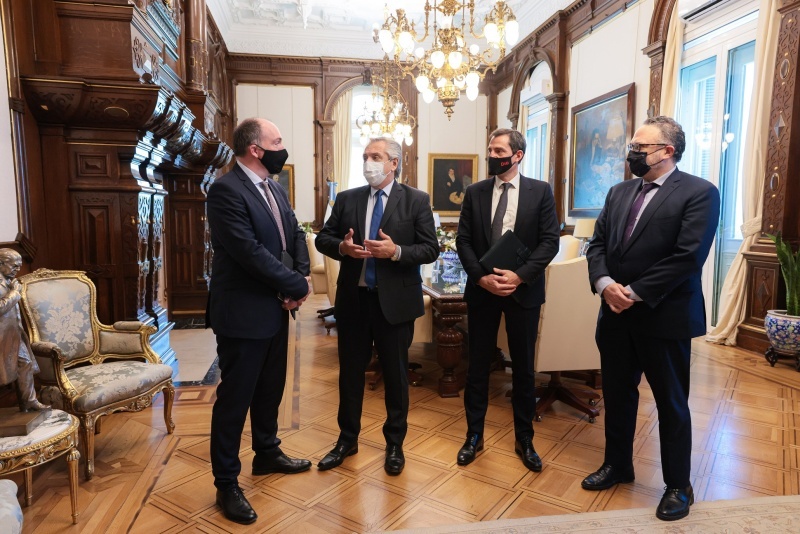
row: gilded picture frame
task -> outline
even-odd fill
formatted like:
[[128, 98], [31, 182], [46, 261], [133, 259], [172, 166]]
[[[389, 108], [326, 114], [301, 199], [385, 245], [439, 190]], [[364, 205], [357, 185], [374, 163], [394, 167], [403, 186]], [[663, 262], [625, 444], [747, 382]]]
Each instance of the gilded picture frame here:
[[459, 216], [466, 186], [478, 179], [478, 154], [429, 154], [428, 169], [428, 190], [433, 211], [438, 213], [442, 216]]
[[280, 173], [274, 175], [271, 177], [282, 186], [286, 192], [290, 202], [292, 209], [295, 209], [295, 193], [294, 170], [294, 164], [284, 164], [283, 168]]
[[609, 189], [617, 183], [630, 178], [630, 171], [626, 163], [627, 147], [633, 134], [634, 107], [635, 103], [634, 84], [632, 83], [572, 108], [570, 164], [569, 202], [568, 213], [570, 217], [591, 218], [599, 215]]

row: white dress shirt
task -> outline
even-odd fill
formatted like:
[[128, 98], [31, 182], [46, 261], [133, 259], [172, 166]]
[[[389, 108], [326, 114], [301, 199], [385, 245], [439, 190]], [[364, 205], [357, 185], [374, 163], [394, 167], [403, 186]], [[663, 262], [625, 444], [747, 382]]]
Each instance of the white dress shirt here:
[[[375, 195], [379, 189], [371, 187], [367, 205], [365, 225], [365, 233], [364, 238], [369, 239], [371, 228], [372, 215], [376, 204], [375, 199]], [[394, 179], [382, 189], [384, 193], [381, 197], [384, 213], [387, 205], [389, 196], [395, 183]], [[365, 277], [366, 263], [366, 258], [363, 262], [359, 282], [359, 286], [366, 287]]]
[[[502, 228], [501, 235], [514, 230], [518, 207], [520, 178], [518, 171], [513, 178], [506, 183], [510, 184], [507, 194], [507, 205]], [[495, 175], [492, 193], [492, 200], [490, 225], [493, 219], [501, 196], [503, 191], [501, 185], [505, 182]]]

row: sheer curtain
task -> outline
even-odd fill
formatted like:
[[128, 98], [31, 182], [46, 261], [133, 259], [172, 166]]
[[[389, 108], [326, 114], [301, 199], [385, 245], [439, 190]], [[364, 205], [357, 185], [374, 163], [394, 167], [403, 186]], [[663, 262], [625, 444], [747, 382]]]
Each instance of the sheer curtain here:
[[676, 112], [676, 104], [679, 87], [681, 62], [685, 24], [677, 12], [680, 1], [676, 1], [671, 16], [667, 34], [662, 71], [662, 87], [659, 114], [674, 117]]
[[760, 234], [763, 199], [763, 188], [767, 145], [770, 128], [769, 119], [775, 64], [775, 54], [780, 26], [780, 16], [778, 9], [781, 5], [781, 0], [760, 0], [755, 56], [754, 97], [750, 111], [750, 117], [746, 140], [743, 178], [744, 182], [743, 207], [745, 221], [742, 227], [743, 240], [740, 248], [726, 276], [721, 292], [720, 311], [716, 327], [706, 336], [706, 341], [729, 345], [736, 345], [737, 327], [744, 318], [744, 305], [746, 290], [746, 266], [742, 252], [748, 250]]
[[336, 123], [333, 129], [333, 135], [334, 181], [339, 182], [339, 191], [349, 189], [350, 171], [351, 147], [352, 132], [351, 117], [352, 100], [353, 92], [350, 90], [340, 96], [333, 109], [332, 118]]

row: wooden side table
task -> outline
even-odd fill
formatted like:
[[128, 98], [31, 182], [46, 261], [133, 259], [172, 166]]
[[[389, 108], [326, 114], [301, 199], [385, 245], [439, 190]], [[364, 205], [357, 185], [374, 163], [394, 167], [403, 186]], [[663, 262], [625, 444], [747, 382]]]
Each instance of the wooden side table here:
[[79, 422], [77, 418], [60, 410], [53, 409], [42, 423], [26, 436], [0, 438], [0, 476], [22, 471], [24, 475], [25, 493], [25, 505], [29, 506], [32, 501], [32, 467], [46, 463], [65, 454], [68, 466], [72, 516], [72, 523], [77, 525], [77, 473], [80, 454], [77, 449]]

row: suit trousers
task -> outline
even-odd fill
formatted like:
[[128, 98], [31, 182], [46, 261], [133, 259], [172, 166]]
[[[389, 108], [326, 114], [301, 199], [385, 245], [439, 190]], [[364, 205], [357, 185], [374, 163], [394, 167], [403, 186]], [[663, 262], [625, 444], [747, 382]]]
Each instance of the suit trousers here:
[[533, 425], [536, 404], [534, 363], [535, 349], [541, 307], [523, 308], [510, 296], [502, 297], [491, 294], [478, 304], [468, 304], [469, 352], [469, 365], [464, 395], [467, 424], [467, 432], [482, 435], [488, 403], [489, 376], [492, 361], [497, 352], [497, 337], [501, 314], [505, 315], [507, 336], [512, 366], [512, 404], [516, 439], [532, 438], [534, 434]]
[[338, 423], [340, 428], [339, 441], [355, 444], [360, 434], [366, 370], [372, 356], [373, 345], [376, 350], [383, 374], [385, 403], [387, 416], [383, 431], [387, 445], [402, 445], [407, 432], [407, 418], [409, 402], [408, 363], [408, 350], [413, 337], [414, 325], [413, 320], [392, 325], [386, 319], [381, 309], [377, 291], [358, 288], [358, 314], [337, 314], [338, 346], [340, 366]]
[[636, 329], [623, 327], [607, 328], [597, 325], [596, 340], [601, 356], [604, 407], [605, 411], [605, 462], [622, 468], [632, 465], [634, 436], [636, 428], [639, 393], [638, 388], [643, 372], [647, 379], [654, 396], [658, 412], [662, 469], [665, 485], [670, 488], [684, 488], [689, 485], [692, 441], [691, 417], [688, 402], [689, 391], [691, 339], [660, 339]]
[[278, 425], [277, 420], [286, 380], [288, 335], [288, 312], [283, 314], [283, 324], [276, 335], [267, 339], [242, 339], [217, 335], [217, 350], [221, 379], [216, 391], [216, 400], [213, 406], [211, 428], [211, 460], [215, 486], [222, 489], [236, 484], [241, 468], [239, 457], [241, 437], [249, 408], [252, 434], [252, 447], [256, 454], [273, 455], [279, 451], [280, 440], [277, 436]]

